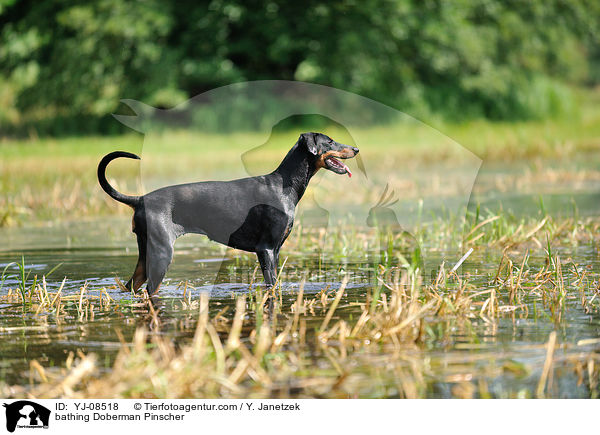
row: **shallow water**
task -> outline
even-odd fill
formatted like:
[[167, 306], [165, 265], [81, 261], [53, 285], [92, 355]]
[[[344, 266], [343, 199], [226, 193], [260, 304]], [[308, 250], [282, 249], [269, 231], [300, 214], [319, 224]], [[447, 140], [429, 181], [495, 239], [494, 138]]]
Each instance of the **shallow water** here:
[[[66, 276], [63, 295], [79, 294], [81, 287], [87, 284], [86, 293], [99, 295], [102, 288], [117, 302], [113, 309], [97, 311], [83, 318], [78, 316], [77, 301], [65, 302], [65, 315], [58, 317], [52, 313], [35, 314], [17, 304], [0, 304], [0, 381], [9, 384], [28, 384], [30, 371], [29, 361], [36, 359], [45, 368], [64, 367], [70, 352], [98, 353], [105, 370], [109, 370], [121, 345], [119, 334], [129, 343], [138, 326], [150, 324], [147, 312], [129, 293], [122, 293], [115, 284], [115, 276], [126, 281], [136, 262], [136, 248], [125, 218], [112, 221], [96, 222], [92, 221], [48, 227], [2, 230], [6, 243], [0, 253], [0, 270], [7, 268], [0, 295], [19, 286], [18, 267], [9, 264], [24, 257], [29, 284], [60, 264], [47, 280], [48, 291], [56, 291]], [[565, 313], [559, 323], [542, 308], [541, 298], [533, 295], [525, 300], [530, 314], [506, 315], [494, 323], [475, 317], [468, 326], [442, 319], [430, 318], [424, 349], [415, 357], [428, 362], [431, 385], [426, 397], [451, 397], [453, 385], [479, 373], [492, 397], [532, 396], [547, 354], [543, 346], [551, 331], [557, 331], [559, 343], [575, 344], [580, 340], [600, 337], [600, 315], [583, 311], [574, 292], [567, 300]], [[202, 292], [210, 292], [212, 316], [228, 305], [234, 311], [236, 294], [253, 292], [257, 285], [249, 286], [258, 263], [250, 256], [240, 255], [199, 237], [188, 237], [177, 242], [175, 257], [157, 301], [161, 326], [154, 334], [165, 334], [181, 344], [193, 336], [198, 312], [185, 306], [188, 292], [194, 300]], [[316, 254], [293, 255], [288, 256], [282, 281], [284, 306], [293, 301], [304, 274], [309, 272], [304, 291], [308, 295], [318, 293], [325, 288], [338, 289], [344, 275], [350, 276], [347, 293], [335, 315], [354, 320], [361, 310], [350, 302], [364, 301], [374, 282], [373, 256], [361, 258], [332, 258]], [[475, 251], [464, 264], [461, 272], [479, 291], [488, 288], [497, 268], [500, 254], [497, 250]], [[571, 371], [561, 372], [561, 359], [569, 357], [569, 350], [557, 350], [557, 367], [551, 395], [555, 397], [589, 397], [591, 393], [585, 384], [577, 385], [577, 379]], [[582, 266], [597, 281], [600, 274], [600, 262], [597, 246], [557, 249], [556, 253]], [[318, 311], [309, 319], [308, 330], [322, 321], [325, 311]], [[430, 261], [448, 260], [443, 253], [431, 250], [427, 254]], [[544, 258], [532, 256], [528, 263], [534, 268], [544, 263]], [[598, 351], [598, 344], [576, 348], [578, 352]], [[372, 392], [374, 396], [387, 394]]]

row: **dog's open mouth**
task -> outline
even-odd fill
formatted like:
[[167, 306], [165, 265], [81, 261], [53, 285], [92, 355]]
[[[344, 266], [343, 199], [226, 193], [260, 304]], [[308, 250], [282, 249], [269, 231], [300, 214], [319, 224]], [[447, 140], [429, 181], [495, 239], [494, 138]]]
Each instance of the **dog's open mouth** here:
[[328, 157], [324, 160], [329, 169], [339, 174], [342, 174], [347, 173], [349, 177], [352, 177], [352, 174], [349, 168], [345, 164], [333, 157]]

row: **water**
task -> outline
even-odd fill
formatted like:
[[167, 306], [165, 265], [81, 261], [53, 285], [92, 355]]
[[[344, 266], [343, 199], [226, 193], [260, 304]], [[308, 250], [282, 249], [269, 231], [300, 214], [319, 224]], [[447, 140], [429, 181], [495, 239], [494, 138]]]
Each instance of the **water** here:
[[[109, 371], [123, 339], [130, 343], [136, 328], [151, 325], [148, 311], [136, 299], [116, 287], [115, 276], [125, 280], [131, 274], [137, 257], [136, 246], [125, 218], [110, 221], [88, 221], [75, 224], [65, 223], [49, 227], [2, 230], [5, 243], [0, 252], [0, 270], [7, 267], [2, 295], [19, 286], [18, 267], [9, 264], [24, 257], [29, 283], [60, 265], [47, 280], [48, 291], [55, 292], [67, 276], [62, 295], [77, 295], [85, 284], [87, 294], [99, 296], [103, 288], [118, 303], [108, 310], [96, 310], [92, 316], [80, 318], [77, 308], [78, 300], [66, 301], [64, 314], [24, 311], [20, 304], [0, 303], [0, 381], [9, 385], [29, 383], [30, 361], [35, 359], [48, 370], [61, 370], [71, 354], [95, 352], [104, 370]], [[600, 316], [595, 312], [585, 312], [570, 281], [566, 309], [560, 322], [544, 311], [541, 296], [534, 292], [523, 301], [529, 311], [503, 315], [494, 323], [482, 317], [473, 317], [468, 324], [443, 318], [429, 318], [423, 348], [415, 352], [414, 358], [429, 365], [427, 397], [452, 397], [456, 382], [485, 379], [487, 392], [493, 397], [513, 397], [517, 394], [531, 395], [535, 390], [546, 356], [543, 345], [552, 331], [557, 331], [559, 342], [575, 346], [581, 340], [600, 337]], [[230, 251], [203, 238], [191, 236], [178, 241], [173, 264], [161, 289], [157, 304], [161, 326], [151, 332], [164, 335], [179, 343], [185, 343], [193, 336], [198, 310], [186, 306], [184, 292], [190, 292], [193, 300], [202, 292], [209, 292], [211, 316], [228, 306], [230, 314], [235, 310], [235, 295], [249, 292], [249, 283], [253, 274], [261, 275], [254, 257]], [[361, 258], [321, 256], [314, 253], [282, 253], [288, 257], [283, 278], [283, 294], [284, 308], [292, 303], [304, 274], [309, 271], [304, 294], [314, 295], [326, 288], [337, 290], [345, 274], [350, 277], [347, 293], [335, 314], [351, 321], [361, 314], [358, 305], [372, 290], [375, 273], [372, 256]], [[563, 369], [564, 363], [572, 353], [599, 351], [598, 344], [556, 350], [556, 370], [552, 393], [553, 397], [589, 397], [591, 393], [585, 383], [579, 386], [574, 371]], [[491, 250], [475, 252], [465, 263], [461, 273], [473, 286], [471, 293], [488, 289], [497, 269], [501, 251]], [[593, 285], [599, 278], [600, 262], [596, 247], [592, 244], [573, 248], [557, 248], [555, 253], [585, 267]], [[320, 324], [326, 312], [323, 308], [308, 317], [308, 330]], [[445, 253], [425, 248], [429, 260], [441, 263]], [[534, 270], [542, 266], [545, 260], [539, 251], [528, 262]], [[566, 277], [573, 278], [567, 266], [563, 266]], [[487, 295], [474, 299], [482, 305]]]

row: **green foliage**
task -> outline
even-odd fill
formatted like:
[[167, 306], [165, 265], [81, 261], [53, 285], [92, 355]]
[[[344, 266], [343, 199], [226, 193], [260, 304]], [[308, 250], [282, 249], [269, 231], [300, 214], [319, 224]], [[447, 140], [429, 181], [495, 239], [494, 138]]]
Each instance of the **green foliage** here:
[[59, 134], [114, 129], [117, 123], [107, 116], [118, 109], [120, 98], [138, 99], [158, 107], [170, 107], [203, 91], [238, 81], [268, 79], [303, 80], [337, 87], [377, 99], [411, 114], [427, 118], [436, 115], [455, 120], [484, 117], [492, 119], [537, 119], [565, 113], [573, 109], [569, 85], [592, 85], [600, 81], [600, 56], [599, 43], [600, 3], [593, 0], [505, 1], [391, 1], [387, 0], [278, 2], [227, 0], [198, 1], [120, 0], [100, 0], [95, 2], [0, 0], [0, 127], [34, 125], [39, 130]]

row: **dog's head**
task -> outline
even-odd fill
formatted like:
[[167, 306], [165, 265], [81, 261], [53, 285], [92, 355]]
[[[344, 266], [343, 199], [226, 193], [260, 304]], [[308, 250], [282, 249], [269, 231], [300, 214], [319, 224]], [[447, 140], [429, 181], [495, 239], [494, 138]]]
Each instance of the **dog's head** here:
[[316, 160], [315, 163], [316, 169], [323, 168], [339, 174], [347, 174], [350, 178], [352, 175], [350, 169], [338, 159], [344, 159], [353, 158], [359, 152], [358, 148], [339, 143], [335, 141], [326, 135], [319, 133], [310, 132], [301, 134], [299, 140], [299, 144], [306, 147], [309, 153], [315, 156]]

